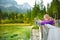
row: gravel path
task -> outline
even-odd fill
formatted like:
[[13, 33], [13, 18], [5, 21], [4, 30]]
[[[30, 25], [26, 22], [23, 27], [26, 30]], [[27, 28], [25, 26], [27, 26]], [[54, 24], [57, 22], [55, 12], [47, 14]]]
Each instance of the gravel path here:
[[[33, 29], [31, 30], [31, 40], [41, 40], [41, 35], [40, 35], [41, 34], [41, 32], [39, 32], [39, 30], [36, 29]], [[40, 37], [39, 37], [40, 36]]]

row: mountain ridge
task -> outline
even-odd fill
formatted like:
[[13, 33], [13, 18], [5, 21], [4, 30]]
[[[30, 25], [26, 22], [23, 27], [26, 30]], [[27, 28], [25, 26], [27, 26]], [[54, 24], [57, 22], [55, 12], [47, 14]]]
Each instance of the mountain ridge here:
[[27, 12], [28, 9], [29, 11], [32, 7], [27, 3], [21, 4], [23, 5], [18, 5], [16, 1], [12, 0], [1, 0], [0, 3], [0, 9], [2, 9], [2, 11], [6, 11], [9, 10], [11, 12], [21, 12], [19, 13]]

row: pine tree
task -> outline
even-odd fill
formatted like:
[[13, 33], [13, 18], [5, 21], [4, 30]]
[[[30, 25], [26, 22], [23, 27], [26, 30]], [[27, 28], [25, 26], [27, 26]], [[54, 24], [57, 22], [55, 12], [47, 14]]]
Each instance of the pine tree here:
[[60, 19], [60, 1], [58, 0], [53, 0], [51, 4], [51, 6], [48, 6], [47, 11], [48, 12], [50, 16], [55, 17], [57, 18], [55, 19]]
[[2, 14], [2, 10], [0, 8], [0, 23], [1, 25]]
[[33, 19], [38, 16], [39, 13], [40, 15], [40, 8], [39, 4], [36, 4], [36, 1], [32, 11], [32, 17]]

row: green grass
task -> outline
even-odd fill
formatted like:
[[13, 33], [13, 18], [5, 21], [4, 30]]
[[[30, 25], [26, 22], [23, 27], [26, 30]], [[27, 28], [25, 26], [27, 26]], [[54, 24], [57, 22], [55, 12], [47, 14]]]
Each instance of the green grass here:
[[24, 27], [16, 26], [1, 26], [0, 29], [0, 40], [29, 40], [30, 38], [30, 30], [32, 30], [28, 27]]

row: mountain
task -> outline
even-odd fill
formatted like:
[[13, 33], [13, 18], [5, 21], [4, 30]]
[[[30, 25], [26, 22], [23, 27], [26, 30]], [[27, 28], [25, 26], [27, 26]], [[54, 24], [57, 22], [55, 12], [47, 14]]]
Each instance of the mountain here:
[[14, 12], [20, 12], [21, 13], [26, 12], [26, 11], [31, 9], [32, 7], [27, 3], [21, 4], [23, 5], [18, 5], [16, 1], [14, 0], [0, 0], [0, 9], [5, 12], [5, 11], [9, 10], [7, 11]]

